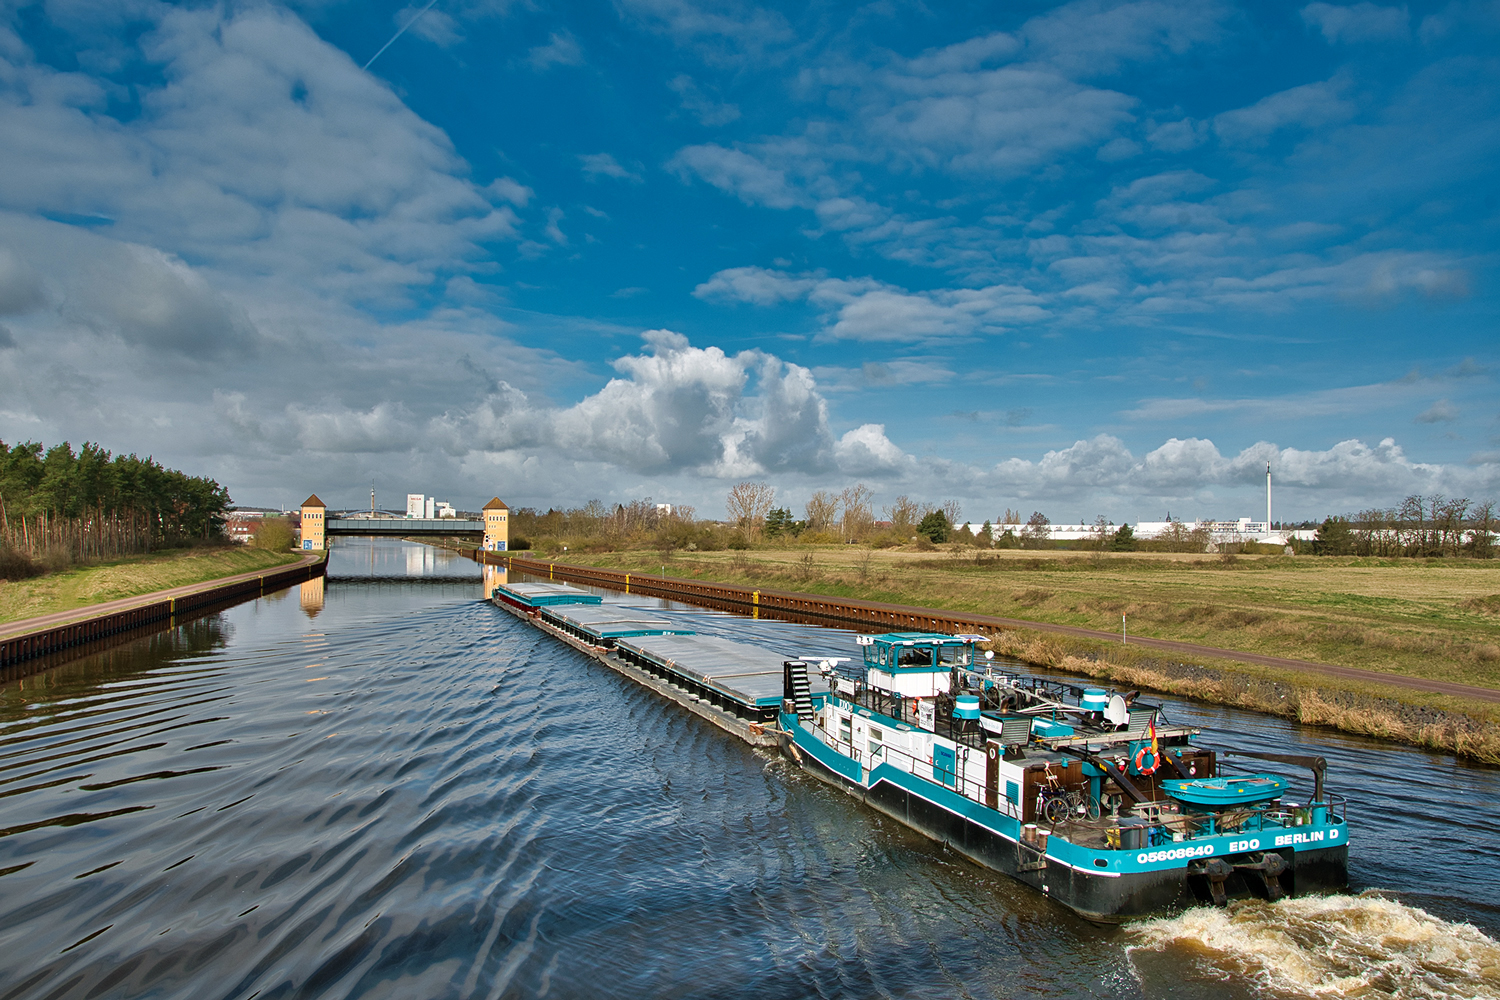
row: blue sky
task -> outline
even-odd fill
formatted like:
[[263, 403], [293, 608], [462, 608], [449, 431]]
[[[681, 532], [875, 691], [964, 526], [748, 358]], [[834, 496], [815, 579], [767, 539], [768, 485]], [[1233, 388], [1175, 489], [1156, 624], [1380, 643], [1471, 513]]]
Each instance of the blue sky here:
[[497, 493], [513, 504], [569, 505], [650, 495], [721, 517], [725, 490], [740, 479], [766, 480], [796, 510], [812, 491], [866, 482], [878, 499], [958, 500], [974, 519], [1040, 508], [1055, 520], [1250, 516], [1261, 510], [1265, 462], [1277, 473], [1279, 515], [1306, 519], [1421, 494], [1500, 495], [1496, 271], [1500, 97], [1500, 3], [1279, 3], [754, 4], [627, 0], [566, 5], [440, 0], [430, 7], [344, 2], [197, 5], [63, 0], [6, 6], [0, 24], [0, 439], [93, 440], [218, 477], [241, 503], [292, 504], [314, 490], [335, 506], [423, 491], [471, 507]]

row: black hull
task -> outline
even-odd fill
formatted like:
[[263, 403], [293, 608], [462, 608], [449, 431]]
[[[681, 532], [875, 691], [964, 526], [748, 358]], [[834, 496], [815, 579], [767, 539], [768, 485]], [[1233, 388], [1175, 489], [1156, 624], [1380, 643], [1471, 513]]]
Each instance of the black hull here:
[[[1189, 874], [1186, 869], [1132, 873], [1109, 877], [1076, 870], [1049, 858], [1043, 870], [1021, 870], [1022, 856], [1017, 843], [886, 781], [867, 789], [844, 778], [801, 750], [790, 751], [790, 736], [780, 737], [781, 750], [805, 770], [856, 797], [869, 806], [948, 847], [976, 863], [1024, 883], [1092, 922], [1110, 923], [1168, 914], [1213, 902], [1207, 877]], [[1347, 886], [1347, 846], [1300, 851], [1284, 848], [1278, 851], [1288, 868], [1279, 878], [1280, 887], [1290, 896], [1343, 891]], [[1269, 898], [1265, 883], [1253, 873], [1236, 870], [1223, 884], [1228, 898]]]

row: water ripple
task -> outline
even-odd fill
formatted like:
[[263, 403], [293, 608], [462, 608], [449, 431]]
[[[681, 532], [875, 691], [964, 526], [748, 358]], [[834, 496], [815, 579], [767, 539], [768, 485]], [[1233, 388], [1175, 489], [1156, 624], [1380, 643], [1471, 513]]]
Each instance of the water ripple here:
[[[756, 996], [1178, 996], [1215, 999], [1302, 994], [1234, 959], [1205, 961], [1180, 930], [1149, 939], [1088, 925], [1008, 879], [973, 867], [766, 752], [755, 751], [477, 599], [478, 580], [445, 584], [328, 583], [325, 591], [285, 592], [0, 688], [0, 997], [223, 997]], [[1471, 861], [1491, 849], [1500, 789], [1494, 771], [1220, 709], [1173, 704], [1173, 715], [1240, 729], [1245, 745], [1273, 737], [1321, 747], [1363, 828], [1402, 847], [1400, 860], [1361, 852], [1357, 873], [1445, 918], [1495, 927], [1496, 875]], [[760, 622], [767, 643], [800, 653], [849, 653], [848, 633]], [[738, 633], [747, 623], [701, 611], [665, 608], [709, 632]], [[368, 562], [404, 566], [404, 551]], [[1484, 984], [1483, 955], [1469, 972]]]

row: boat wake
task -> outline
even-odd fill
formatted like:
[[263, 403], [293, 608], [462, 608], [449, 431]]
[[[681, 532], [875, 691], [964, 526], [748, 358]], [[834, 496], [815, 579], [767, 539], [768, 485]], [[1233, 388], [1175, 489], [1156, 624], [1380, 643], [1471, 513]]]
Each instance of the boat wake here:
[[1354, 997], [1369, 1000], [1500, 1000], [1500, 944], [1469, 924], [1447, 922], [1417, 908], [1368, 892], [1357, 896], [1300, 897], [1269, 904], [1257, 901], [1235, 902], [1225, 908], [1195, 908], [1180, 915], [1138, 923], [1129, 927], [1131, 962], [1137, 966], [1149, 954], [1174, 954], [1197, 967], [1204, 977], [1250, 981], [1272, 996]]

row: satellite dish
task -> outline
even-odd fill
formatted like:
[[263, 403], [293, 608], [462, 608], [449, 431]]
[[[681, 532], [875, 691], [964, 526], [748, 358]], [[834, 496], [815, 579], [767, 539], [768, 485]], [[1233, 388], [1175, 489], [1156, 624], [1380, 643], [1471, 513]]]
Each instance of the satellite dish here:
[[1112, 695], [1103, 714], [1106, 721], [1116, 726], [1128, 724], [1129, 720], [1129, 711], [1124, 698], [1119, 695]]

